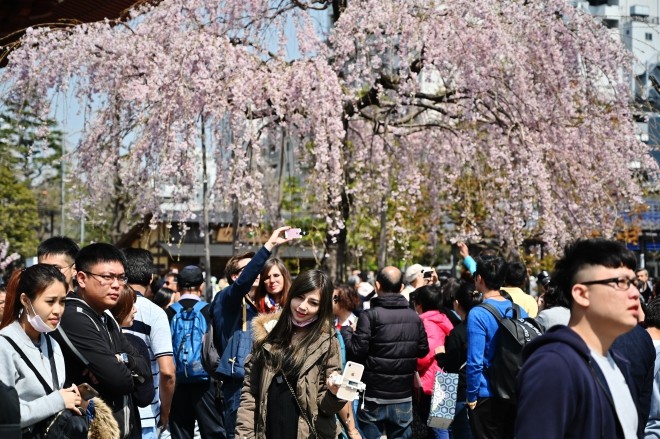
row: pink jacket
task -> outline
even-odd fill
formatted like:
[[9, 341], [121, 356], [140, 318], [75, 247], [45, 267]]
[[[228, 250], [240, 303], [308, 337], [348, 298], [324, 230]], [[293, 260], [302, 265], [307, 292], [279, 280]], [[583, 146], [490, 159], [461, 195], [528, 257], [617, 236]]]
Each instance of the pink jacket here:
[[436, 310], [432, 310], [420, 314], [427, 336], [429, 345], [429, 352], [425, 357], [417, 359], [417, 369], [420, 376], [423, 390], [425, 394], [432, 394], [436, 372], [442, 371], [435, 359], [435, 348], [445, 344], [445, 338], [454, 327], [446, 315]]

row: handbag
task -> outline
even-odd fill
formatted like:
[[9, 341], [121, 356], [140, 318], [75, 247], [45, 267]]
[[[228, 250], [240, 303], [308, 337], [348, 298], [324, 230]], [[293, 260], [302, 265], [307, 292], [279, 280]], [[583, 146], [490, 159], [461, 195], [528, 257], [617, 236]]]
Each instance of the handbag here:
[[437, 372], [435, 378], [430, 410], [427, 423], [429, 427], [441, 429], [447, 429], [453, 421], [455, 414], [457, 396], [458, 380], [458, 374], [454, 373]]
[[[247, 304], [244, 297], [242, 307], [242, 327], [234, 332], [228, 341], [227, 345], [223, 351], [218, 364], [217, 372], [225, 376], [242, 380], [245, 375], [244, 367], [246, 358], [252, 351], [253, 344], [251, 328], [247, 321]], [[234, 328], [238, 323], [238, 319], [241, 315], [239, 313]]]
[[[89, 421], [86, 414], [79, 415], [68, 409], [64, 409], [56, 414], [23, 430], [23, 438], [29, 437], [43, 439], [86, 439], [88, 435]], [[56, 368], [50, 336], [45, 335], [50, 363], [54, 390], [45, 380], [23, 352], [13, 340], [6, 336], [2, 335], [12, 346], [21, 357], [25, 363], [33, 372], [45, 390], [46, 394], [50, 394], [57, 390], [59, 381]]]

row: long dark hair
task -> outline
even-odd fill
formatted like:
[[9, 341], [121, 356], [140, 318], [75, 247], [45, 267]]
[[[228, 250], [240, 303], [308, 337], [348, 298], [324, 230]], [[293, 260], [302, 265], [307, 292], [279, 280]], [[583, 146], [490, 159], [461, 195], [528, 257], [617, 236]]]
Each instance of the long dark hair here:
[[37, 264], [23, 270], [18, 270], [13, 273], [8, 284], [6, 294], [5, 308], [0, 328], [3, 328], [18, 320], [20, 312], [23, 306], [20, 300], [20, 294], [25, 293], [32, 303], [51, 285], [56, 282], [60, 282], [63, 286], [66, 292], [68, 287], [64, 276], [59, 269], [52, 265], [46, 264]]
[[[327, 274], [319, 270], [310, 270], [302, 273], [293, 281], [281, 313], [277, 322], [273, 329], [263, 341], [255, 343], [254, 350], [255, 354], [255, 365], [263, 365], [265, 361], [263, 344], [268, 343], [272, 345], [268, 361], [274, 369], [284, 371], [292, 377], [297, 377], [307, 357], [307, 352], [310, 346], [324, 334], [333, 333], [332, 295], [334, 290], [332, 281]], [[318, 317], [316, 321], [310, 324], [308, 329], [302, 339], [294, 345], [290, 344], [294, 329], [292, 322], [291, 302], [295, 298], [316, 290], [318, 290], [320, 295]]]
[[265, 285], [265, 281], [272, 267], [276, 266], [280, 271], [282, 277], [283, 291], [278, 299], [278, 304], [281, 305], [287, 301], [287, 295], [292, 283], [291, 281], [291, 277], [288, 270], [280, 258], [270, 258], [265, 264], [261, 272], [259, 284], [255, 292], [254, 300], [258, 308], [260, 313], [264, 313], [269, 312], [265, 305], [265, 298], [267, 293], [267, 289]]

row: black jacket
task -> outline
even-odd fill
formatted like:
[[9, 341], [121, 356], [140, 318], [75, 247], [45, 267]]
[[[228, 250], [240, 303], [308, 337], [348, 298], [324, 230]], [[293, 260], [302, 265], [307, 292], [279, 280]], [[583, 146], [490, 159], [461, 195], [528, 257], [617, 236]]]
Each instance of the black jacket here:
[[417, 359], [425, 356], [429, 350], [427, 336], [421, 320], [415, 311], [409, 309], [407, 300], [401, 294], [384, 294], [371, 300], [371, 308], [360, 315], [355, 333], [350, 326], [342, 327], [341, 332], [345, 340], [347, 359], [364, 365], [365, 369], [362, 380], [366, 385], [365, 397], [382, 401], [401, 400], [412, 397], [413, 375], [417, 368]]
[[653, 388], [656, 351], [652, 340], [649, 334], [641, 325], [638, 325], [630, 331], [618, 337], [610, 349], [629, 361], [631, 366], [630, 370], [632, 379], [632, 384], [634, 384], [638, 397], [634, 400], [637, 408], [638, 416], [638, 438], [645, 438], [644, 432], [650, 411]]
[[[622, 438], [623, 434], [606, 380], [597, 364], [592, 358], [588, 347], [579, 335], [570, 328], [563, 326], [555, 326], [542, 336], [535, 339], [523, 350], [524, 364], [517, 376], [517, 389], [518, 403], [516, 419], [516, 438], [596, 438], [607, 439]], [[630, 374], [630, 364], [614, 351], [610, 350], [612, 356], [627, 382], [634, 402], [637, 400], [637, 393]]]
[[[69, 297], [65, 300], [65, 308], [61, 321], [61, 327], [73, 345], [88, 362], [87, 367], [67, 345], [58, 330], [51, 333], [59, 343], [66, 363], [66, 375], [65, 386], [87, 382], [99, 392], [100, 396], [111, 408], [120, 428], [123, 437], [130, 429], [130, 397], [135, 388], [133, 373], [145, 376], [150, 375], [150, 366], [147, 359], [141, 357], [123, 335], [116, 321], [109, 314], [99, 315], [81, 299]], [[115, 354], [127, 353], [128, 363], [119, 362]], [[94, 376], [98, 383], [90, 378], [89, 371]]]
[[452, 373], [457, 373], [459, 377], [458, 381], [457, 396], [457, 401], [461, 402], [466, 401], [467, 395], [466, 391], [467, 387], [466, 380], [467, 346], [467, 328], [466, 321], [460, 321], [450, 333], [445, 340], [445, 354], [436, 354], [436, 359], [439, 365], [445, 372]]

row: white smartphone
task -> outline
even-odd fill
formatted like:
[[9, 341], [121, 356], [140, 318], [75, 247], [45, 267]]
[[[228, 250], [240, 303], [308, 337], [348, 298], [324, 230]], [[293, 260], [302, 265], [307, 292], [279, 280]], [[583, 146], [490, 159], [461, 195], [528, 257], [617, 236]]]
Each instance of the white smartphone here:
[[342, 377], [342, 382], [336, 396], [340, 399], [348, 401], [352, 401], [358, 397], [358, 388], [364, 369], [364, 365], [349, 361], [346, 364]]
[[285, 238], [288, 239], [292, 239], [301, 238], [302, 236], [302, 230], [299, 228], [292, 228], [285, 231]]

